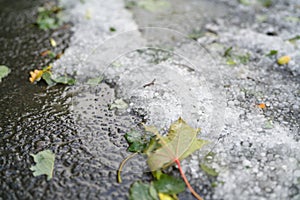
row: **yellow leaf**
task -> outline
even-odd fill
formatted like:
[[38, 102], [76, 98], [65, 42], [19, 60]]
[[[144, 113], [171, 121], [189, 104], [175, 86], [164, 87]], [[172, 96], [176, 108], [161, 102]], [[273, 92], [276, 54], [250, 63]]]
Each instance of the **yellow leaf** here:
[[287, 55], [285, 56], [281, 56], [283, 57], [278, 58], [277, 63], [280, 65], [288, 64], [288, 63], [291, 59], [291, 57]]
[[175, 195], [175, 199], [173, 196], [166, 194], [162, 193], [158, 193], [159, 199], [162, 200], [176, 200], [177, 199]]
[[35, 70], [30, 72], [31, 77], [29, 79], [31, 83], [34, 83], [35, 81], [39, 81], [41, 78], [43, 74], [43, 70], [36, 70], [38, 69]]
[[57, 45], [56, 41], [52, 38], [50, 38], [50, 43], [52, 47], [56, 47]]

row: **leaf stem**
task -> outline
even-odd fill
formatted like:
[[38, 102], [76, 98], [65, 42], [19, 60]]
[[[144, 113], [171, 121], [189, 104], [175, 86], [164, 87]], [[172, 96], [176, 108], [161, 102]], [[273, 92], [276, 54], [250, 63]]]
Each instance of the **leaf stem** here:
[[191, 192], [196, 198], [198, 200], [203, 200], [203, 198], [196, 192], [195, 191], [190, 184], [185, 175], [181, 167], [179, 159], [176, 159], [174, 162], [177, 164], [178, 168], [183, 179], [187, 186]]
[[118, 169], [117, 175], [118, 183], [122, 183], [121, 174], [122, 169], [125, 164], [128, 160], [132, 158], [138, 154], [138, 152], [134, 152], [136, 153], [130, 155], [123, 160], [120, 165]]

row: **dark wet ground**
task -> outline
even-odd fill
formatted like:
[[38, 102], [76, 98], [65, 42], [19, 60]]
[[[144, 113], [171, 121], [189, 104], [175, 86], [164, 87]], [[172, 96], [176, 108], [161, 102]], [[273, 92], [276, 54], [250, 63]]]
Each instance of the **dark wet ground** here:
[[[19, 1], [15, 4], [8, 1], [1, 1], [0, 8], [0, 16], [1, 64], [8, 65], [13, 72], [1, 83], [0, 96], [0, 128], [1, 133], [0, 142], [0, 199], [101, 199], [108, 197], [115, 199], [124, 199], [128, 194], [128, 181], [140, 178], [141, 174], [126, 174], [126, 168], [123, 177], [123, 184], [118, 184], [116, 180], [116, 170], [121, 160], [127, 155], [125, 141], [123, 137], [124, 133], [136, 125], [141, 120], [128, 116], [116, 116], [114, 111], [108, 110], [108, 105], [112, 103], [115, 97], [114, 90], [104, 83], [95, 88], [68, 87], [59, 85], [49, 88], [44, 83], [34, 84], [29, 83], [29, 71], [49, 64], [50, 60], [41, 57], [40, 53], [45, 50], [50, 49], [49, 38], [54, 37], [58, 44], [57, 53], [63, 51], [67, 46], [71, 33], [70, 29], [66, 28], [52, 31], [42, 31], [33, 26], [38, 6], [43, 5], [41, 1]], [[47, 183], [45, 176], [34, 177], [29, 169], [34, 163], [30, 153], [36, 153], [45, 149], [50, 149], [56, 154], [54, 178]], [[84, 110], [91, 119], [80, 116], [84, 124], [77, 123], [76, 110]], [[91, 103], [99, 106], [90, 108], [85, 107]], [[76, 107], [75, 112], [71, 112], [72, 106]], [[89, 126], [96, 126], [97, 132]], [[84, 90], [85, 96], [79, 95]], [[72, 93], [76, 94], [76, 99], [73, 98]], [[77, 104], [79, 100], [83, 105]], [[108, 146], [107, 142], [113, 144]]]

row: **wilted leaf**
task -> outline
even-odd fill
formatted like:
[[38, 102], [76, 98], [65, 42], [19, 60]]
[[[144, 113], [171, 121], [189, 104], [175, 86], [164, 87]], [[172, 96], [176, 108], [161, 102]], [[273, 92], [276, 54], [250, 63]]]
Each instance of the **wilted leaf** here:
[[277, 62], [279, 65], [283, 65], [288, 64], [291, 59], [291, 57], [287, 55], [285, 56], [281, 56], [283, 57], [278, 58]]
[[185, 121], [180, 118], [170, 126], [169, 132], [166, 138], [160, 137], [162, 141], [162, 146], [153, 153], [149, 155], [147, 162], [151, 170], [154, 171], [161, 168], [166, 167], [175, 162], [175, 160], [181, 160], [188, 156], [195, 151], [203, 147], [207, 142], [196, 138], [197, 134], [199, 130], [198, 129], [194, 129], [188, 125]]
[[200, 164], [201, 169], [206, 173], [211, 176], [218, 176], [218, 174], [215, 169], [212, 168], [207, 166], [208, 165], [206, 165], [202, 163], [203, 164]]
[[29, 168], [33, 171], [33, 175], [36, 176], [43, 175], [47, 175], [47, 180], [49, 180], [52, 178], [53, 174], [54, 165], [55, 155], [49, 150], [44, 150], [35, 155], [34, 154], [30, 154], [33, 158], [36, 165]]
[[130, 189], [130, 195], [129, 199], [132, 200], [157, 200], [157, 194], [155, 190], [152, 185], [140, 182], [141, 181], [138, 181], [133, 184]]
[[164, 174], [163, 173], [160, 177], [160, 179], [155, 181], [154, 182], [153, 184], [156, 190], [160, 193], [168, 194], [171, 195], [173, 194], [177, 194], [184, 191], [185, 189], [185, 182], [180, 179]]
[[0, 82], [1, 82], [3, 78], [7, 76], [11, 71], [7, 66], [1, 65], [0, 66]]
[[120, 109], [124, 109], [128, 108], [128, 104], [122, 99], [117, 99], [114, 101], [115, 102], [111, 104], [109, 108], [111, 110], [115, 108]]
[[31, 83], [33, 83], [40, 80], [43, 74], [43, 70], [39, 70], [35, 69], [34, 71], [30, 71], [30, 73], [31, 77], [29, 79]]

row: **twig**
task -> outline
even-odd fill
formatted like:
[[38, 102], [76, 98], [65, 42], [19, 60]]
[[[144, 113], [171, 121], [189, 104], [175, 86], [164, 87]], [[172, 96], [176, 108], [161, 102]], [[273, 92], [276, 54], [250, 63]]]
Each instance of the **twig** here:
[[128, 160], [132, 158], [138, 154], [138, 152], [134, 152], [136, 153], [130, 155], [123, 160], [120, 165], [118, 170], [117, 175], [118, 183], [122, 183], [121, 174], [122, 169], [125, 164]]
[[153, 81], [142, 86], [145, 88], [149, 86], [154, 85], [154, 84], [156, 80], [157, 79], [153, 79]]

